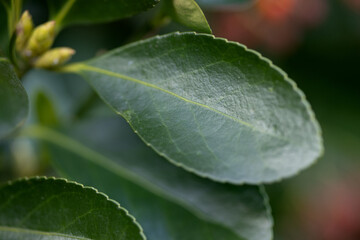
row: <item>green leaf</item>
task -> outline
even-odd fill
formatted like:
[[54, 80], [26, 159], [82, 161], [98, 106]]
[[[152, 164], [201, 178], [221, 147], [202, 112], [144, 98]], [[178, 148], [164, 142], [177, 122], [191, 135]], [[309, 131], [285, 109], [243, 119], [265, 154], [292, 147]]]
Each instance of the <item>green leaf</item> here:
[[128, 240], [145, 239], [142, 230], [133, 217], [117, 203], [111, 200], [105, 195], [98, 192], [94, 188], [85, 187], [79, 184], [61, 179], [47, 178], [34, 178], [30, 179], [19, 180], [5, 185], [0, 188], [0, 239], [13, 240], [23, 239], [30, 240], [34, 239], [49, 240], [68, 240], [72, 239], [91, 240], [108, 240], [117, 239]]
[[55, 20], [59, 28], [75, 24], [87, 24], [105, 22], [111, 21], [131, 16], [146, 10], [154, 6], [160, 1], [158, 0], [138, 0], [134, 1], [122, 0], [95, 1], [81, 0], [48, 0], [51, 19]]
[[23, 124], [27, 116], [28, 112], [28, 98], [25, 90], [16, 75], [11, 64], [4, 58], [0, 58], [0, 139], [8, 135], [15, 129]]
[[207, 33], [211, 34], [211, 30], [209, 25], [204, 14], [201, 9], [194, 0], [164, 0], [164, 12], [168, 15], [175, 21], [186, 26], [195, 31], [203, 33]]
[[35, 97], [36, 112], [37, 120], [41, 125], [54, 127], [55, 126], [59, 125], [59, 119], [52, 103], [45, 92], [39, 91]]
[[43, 127], [33, 127], [26, 130], [26, 135], [38, 139], [42, 139], [51, 144], [50, 152], [54, 164], [61, 174], [75, 180], [90, 184], [107, 193], [110, 197], [119, 201], [132, 213], [143, 227], [146, 235], [151, 240], [166, 240], [170, 239], [179, 240], [217, 239], [238, 240], [268, 240], [272, 238], [272, 221], [268, 208], [267, 197], [261, 192], [257, 186], [236, 186], [228, 184], [222, 184], [198, 177], [174, 166], [160, 157], [149, 148], [143, 144], [122, 119], [115, 118], [112, 116], [79, 122], [76, 126], [69, 128], [67, 131], [72, 138]]
[[313, 163], [322, 153], [322, 140], [318, 124], [310, 107], [303, 94], [281, 69], [276, 67], [267, 59], [239, 44], [205, 34], [175, 33], [142, 41], [120, 48], [94, 60], [69, 66], [64, 71], [74, 72], [83, 76], [114, 111], [123, 116], [142, 139], [158, 153], [173, 163], [199, 175], [223, 182], [240, 183], [256, 183], [277, 181], [282, 178], [291, 176]]

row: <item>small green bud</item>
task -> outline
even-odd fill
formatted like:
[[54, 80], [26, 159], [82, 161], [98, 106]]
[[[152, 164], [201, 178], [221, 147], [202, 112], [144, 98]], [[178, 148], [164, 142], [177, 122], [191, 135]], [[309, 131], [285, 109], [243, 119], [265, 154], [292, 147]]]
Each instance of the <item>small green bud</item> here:
[[55, 21], [49, 21], [35, 28], [29, 40], [25, 50], [24, 53], [26, 57], [33, 57], [41, 55], [43, 53], [49, 49], [53, 43], [55, 38]]
[[59, 48], [55, 48], [50, 50], [46, 52], [37, 59], [34, 63], [34, 67], [41, 68], [54, 68], [62, 65], [66, 62], [75, 54], [75, 50], [70, 48], [65, 47], [61, 47]]
[[33, 30], [33, 24], [32, 17], [27, 10], [22, 15], [17, 25], [16, 26], [16, 34], [17, 36], [15, 44], [16, 48], [17, 51], [21, 52], [24, 48]]

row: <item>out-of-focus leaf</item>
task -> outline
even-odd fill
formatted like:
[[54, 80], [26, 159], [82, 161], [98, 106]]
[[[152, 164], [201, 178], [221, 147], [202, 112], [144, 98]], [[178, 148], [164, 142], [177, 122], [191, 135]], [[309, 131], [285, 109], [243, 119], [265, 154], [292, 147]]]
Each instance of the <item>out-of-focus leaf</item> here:
[[47, 126], [55, 126], [59, 124], [58, 119], [56, 112], [52, 103], [45, 93], [43, 92], [39, 92], [36, 97], [35, 102], [37, 114], [37, 119], [40, 124]]
[[201, 9], [194, 0], [164, 0], [164, 12], [168, 15], [175, 21], [183, 25], [188, 27], [196, 32], [207, 33], [211, 34], [211, 30], [209, 25], [204, 14]]
[[270, 182], [294, 175], [314, 162], [322, 153], [322, 140], [320, 129], [308, 102], [292, 80], [285, 73], [255, 51], [249, 50], [242, 45], [204, 34], [184, 33], [177, 33], [156, 37], [125, 46], [87, 62], [71, 65], [63, 70], [76, 73], [84, 77], [111, 108], [125, 118], [140, 137], [158, 153], [174, 164], [199, 175], [223, 182], [240, 183], [253, 183]]
[[146, 10], [154, 6], [160, 0], [138, 0], [134, 1], [122, 0], [109, 0], [105, 1], [93, 0], [48, 0], [48, 2], [51, 18], [56, 21], [59, 28], [74, 24], [88, 24], [93, 23], [106, 22], [128, 17]]
[[98, 192], [94, 188], [85, 187], [79, 184], [61, 179], [45, 178], [33, 178], [15, 181], [0, 187], [0, 238], [5, 240], [17, 240], [21, 239], [32, 240], [72, 240], [76, 239], [87, 240], [116, 240], [140, 240], [145, 238], [140, 227], [132, 216], [117, 203], [107, 198], [107, 196]]
[[8, 60], [4, 58], [0, 58], [0, 139], [8, 135], [15, 129], [23, 124], [27, 116], [28, 112], [28, 98], [24, 88], [19, 80], [16, 75], [12, 66]]
[[[85, 82], [79, 77], [75, 75], [65, 75], [43, 70], [33, 70], [23, 77], [23, 83], [25, 88], [28, 93], [30, 102], [34, 104], [30, 107], [32, 111], [30, 113], [29, 119], [26, 123], [30, 124], [39, 123], [39, 120], [43, 124], [46, 123], [41, 121], [45, 118], [52, 118], [51, 125], [64, 124], [71, 121], [75, 116], [78, 109], [87, 99], [91, 93], [91, 89], [86, 82]], [[49, 106], [42, 106], [42, 100], [37, 99], [39, 94], [44, 96], [39, 98], [47, 98], [44, 103]], [[37, 111], [43, 112], [41, 117]], [[39, 108], [45, 108], [42, 110]]]
[[50, 151], [54, 164], [61, 174], [70, 178], [96, 187], [120, 202], [132, 213], [143, 227], [147, 237], [151, 240], [165, 240], [169, 239], [180, 240], [189, 239], [193, 240], [211, 238], [216, 239], [239, 240], [264, 240], [272, 238], [272, 222], [266, 196], [257, 186], [236, 186], [228, 184], [222, 184], [198, 177], [172, 165], [143, 144], [127, 125], [125, 121], [112, 116], [104, 118], [98, 118], [81, 122], [67, 131], [72, 138], [42, 127], [33, 127], [25, 131], [25, 135], [38, 139], [42, 139], [51, 144]]

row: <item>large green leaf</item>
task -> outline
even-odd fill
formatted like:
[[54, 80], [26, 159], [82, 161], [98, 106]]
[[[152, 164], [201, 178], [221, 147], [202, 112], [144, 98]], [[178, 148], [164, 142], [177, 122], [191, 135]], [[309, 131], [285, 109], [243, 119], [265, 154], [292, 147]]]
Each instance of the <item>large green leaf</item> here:
[[94, 60], [69, 66], [64, 71], [74, 72], [83, 76], [93, 87], [105, 102], [126, 119], [138, 135], [157, 152], [173, 163], [197, 174], [219, 181], [238, 183], [252, 183], [271, 182], [293, 175], [313, 163], [322, 154], [322, 140], [319, 126], [304, 95], [288, 77], [285, 73], [257, 53], [248, 49], [242, 45], [204, 34], [182, 33], [175, 33], [142, 41], [120, 48]]
[[7, 184], [0, 187], [0, 239], [13, 240], [25, 239], [28, 240], [68, 240], [72, 239], [91, 240], [110, 240], [114, 239], [130, 240], [145, 239], [142, 230], [133, 217], [129, 215], [127, 211], [119, 206], [119, 204], [109, 199], [103, 194], [99, 193], [94, 189], [61, 179], [45, 178], [33, 178], [29, 179], [20, 180]]
[[16, 128], [22, 125], [28, 113], [28, 98], [24, 88], [19, 80], [16, 75], [12, 66], [9, 61], [3, 58], [0, 58], [0, 139], [6, 136], [12, 132]]
[[164, 0], [164, 7], [163, 11], [168, 15], [175, 21], [186, 26], [195, 31], [203, 33], [212, 33], [209, 25], [204, 14], [201, 9], [194, 0]]
[[238, 186], [217, 183], [194, 175], [176, 167], [164, 160], [143, 144], [127, 125], [125, 121], [112, 117], [98, 118], [81, 122], [67, 130], [72, 138], [42, 127], [31, 127], [25, 133], [29, 136], [45, 140], [51, 144], [50, 152], [55, 166], [63, 176], [95, 186], [123, 204], [136, 218], [143, 227], [147, 237], [151, 240], [195, 240], [199, 239], [256, 240], [268, 240], [272, 238], [272, 221], [267, 205], [267, 197], [255, 186]]
[[133, 15], [146, 10], [154, 6], [160, 0], [138, 0], [134, 1], [122, 0], [109, 0], [105, 1], [93, 0], [48, 0], [48, 2], [51, 18], [55, 20], [60, 28], [73, 24], [85, 24], [112, 21]]

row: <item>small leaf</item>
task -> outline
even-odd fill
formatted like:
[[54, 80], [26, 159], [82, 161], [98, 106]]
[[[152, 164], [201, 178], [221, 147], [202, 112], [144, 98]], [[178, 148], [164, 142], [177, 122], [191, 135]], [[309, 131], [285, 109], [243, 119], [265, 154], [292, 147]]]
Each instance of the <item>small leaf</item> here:
[[24, 88], [15, 73], [12, 66], [9, 61], [3, 58], [0, 58], [0, 139], [8, 135], [15, 129], [23, 124], [27, 116], [28, 112], [28, 98]]
[[201, 9], [194, 0], [164, 0], [164, 12], [168, 15], [175, 21], [186, 26], [195, 31], [202, 33], [207, 33], [211, 34], [211, 30], [209, 25], [204, 14]]
[[318, 124], [310, 107], [303, 94], [281, 69], [276, 67], [267, 59], [239, 44], [204, 34], [176, 33], [157, 37], [125, 46], [93, 60], [73, 65], [64, 70], [82, 75], [93, 87], [107, 104], [126, 119], [138, 135], [157, 152], [176, 165], [202, 176], [223, 182], [240, 183], [254, 183], [271, 182], [293, 175], [312, 164], [322, 153], [322, 140]]
[[63, 175], [96, 187], [121, 203], [132, 213], [143, 227], [147, 237], [151, 240], [166, 240], [171, 239], [178, 240], [187, 239], [192, 240], [207, 239], [206, 235], [213, 235], [213, 239], [242, 240], [270, 240], [272, 236], [272, 221], [268, 208], [267, 197], [261, 193], [258, 186], [236, 186], [228, 184], [222, 184], [198, 177], [172, 165], [163, 159], [143, 144], [127, 125], [125, 121], [111, 116], [82, 121], [67, 130], [72, 138], [43, 127], [32, 127], [24, 131], [25, 135], [38, 139], [45, 140], [50, 150], [52, 161], [57, 170]]
[[0, 239], [12, 240], [23, 239], [30, 240], [34, 239], [51, 240], [70, 239], [93, 240], [109, 240], [116, 239], [128, 240], [145, 239], [140, 227], [125, 209], [121, 208], [118, 203], [108, 199], [104, 194], [98, 193], [95, 189], [83, 186], [79, 184], [61, 179], [47, 178], [34, 178], [19, 180], [5, 185], [0, 188]]
[[55, 20], [59, 28], [75, 24], [85, 24], [107, 22], [131, 16], [155, 6], [159, 0], [137, 0], [135, 1], [121, 0], [93, 1], [85, 0], [48, 0], [51, 19]]

